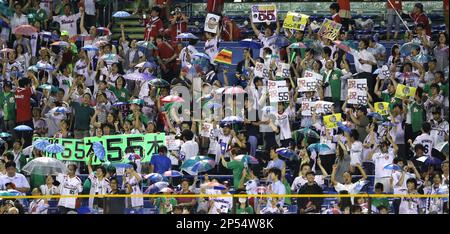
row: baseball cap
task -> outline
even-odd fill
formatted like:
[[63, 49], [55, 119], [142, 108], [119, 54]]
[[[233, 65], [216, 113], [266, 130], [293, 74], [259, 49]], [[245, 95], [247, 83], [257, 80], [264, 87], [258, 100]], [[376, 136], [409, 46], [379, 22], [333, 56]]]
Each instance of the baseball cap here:
[[69, 35], [68, 31], [64, 30], [62, 31], [61, 32], [61, 36], [69, 36]]

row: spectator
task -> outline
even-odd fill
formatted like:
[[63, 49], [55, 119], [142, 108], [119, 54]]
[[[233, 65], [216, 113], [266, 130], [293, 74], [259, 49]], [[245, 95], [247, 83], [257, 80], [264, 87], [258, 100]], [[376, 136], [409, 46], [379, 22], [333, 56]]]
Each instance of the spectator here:
[[400, 33], [400, 27], [401, 19], [399, 15], [397, 13], [401, 14], [402, 10], [402, 0], [387, 0], [386, 4], [387, 12], [387, 20], [386, 27], [387, 33], [386, 40], [390, 40], [391, 38], [392, 28], [394, 25], [394, 35], [393, 39], [397, 42], [398, 36], [399, 31]]
[[[125, 205], [125, 198], [123, 197], [108, 197], [106, 198], [105, 199], [105, 203], [104, 214], [122, 214], [124, 213]], [[109, 181], [111, 181], [109, 185], [111, 189], [108, 194], [121, 195], [125, 194], [125, 191], [120, 189], [119, 187], [119, 183], [117, 179], [117, 178], [112, 177]]]
[[150, 172], [153, 173], [157, 173], [162, 174], [167, 171], [171, 170], [171, 162], [167, 155], [167, 147], [162, 145], [158, 147], [158, 154], [153, 155], [150, 164]]
[[[319, 212], [321, 204], [323, 199], [317, 197], [315, 198], [299, 198], [297, 202], [300, 214], [309, 213], [314, 213]], [[306, 173], [307, 183], [300, 187], [298, 194], [323, 194], [322, 188], [315, 182], [315, 177], [316, 179], [315, 173], [311, 171], [310, 171]]]
[[30, 190], [30, 186], [27, 180], [23, 174], [19, 173], [16, 172], [16, 163], [12, 161], [10, 161], [5, 164], [6, 171], [6, 175], [1, 177], [0, 178], [0, 186], [2, 190], [6, 190], [7, 184], [9, 184], [10, 183], [13, 188], [18, 191], [24, 194]]
[[[77, 167], [74, 163], [67, 166], [69, 172], [65, 175], [61, 173], [55, 178], [59, 183], [59, 189], [61, 195], [77, 195], [82, 192], [82, 183], [81, 179], [77, 176], [75, 174]], [[71, 211], [76, 213], [77, 203], [77, 197], [70, 197], [68, 198], [60, 198], [58, 204], [58, 209], [60, 214], [66, 214]]]

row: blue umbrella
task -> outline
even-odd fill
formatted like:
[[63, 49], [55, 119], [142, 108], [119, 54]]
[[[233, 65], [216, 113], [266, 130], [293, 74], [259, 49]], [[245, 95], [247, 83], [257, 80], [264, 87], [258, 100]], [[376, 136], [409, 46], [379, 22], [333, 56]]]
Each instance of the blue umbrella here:
[[221, 107], [222, 105], [218, 103], [208, 102], [207, 105], [208, 108], [211, 109], [216, 109]]
[[194, 172], [205, 172], [210, 170], [214, 168], [215, 164], [215, 161], [211, 159], [207, 160], [202, 160], [197, 162], [193, 165], [191, 170]]
[[27, 70], [28, 71], [38, 72], [38, 68], [34, 65], [30, 66], [29, 66]]
[[14, 130], [19, 131], [31, 131], [34, 129], [26, 125], [19, 125], [15, 127]]
[[51, 71], [55, 70], [54, 69], [54, 68], [51, 64], [47, 63], [38, 62], [36, 65], [36, 68], [40, 70]]
[[51, 144], [50, 143], [48, 140], [44, 139], [39, 139], [34, 142], [33, 143], [33, 147], [38, 149], [39, 150], [44, 151], [47, 146]]
[[373, 118], [379, 120], [383, 120], [383, 118], [380, 114], [375, 112], [370, 112], [372, 113], [367, 114], [367, 117]]
[[288, 148], [280, 148], [275, 151], [282, 157], [290, 160], [298, 159], [297, 154], [292, 150]]
[[285, 36], [279, 35], [276, 36], [275, 45], [276, 47], [281, 48], [288, 46], [290, 43], [288, 39]]
[[395, 164], [389, 164], [385, 166], [384, 169], [386, 170], [390, 170], [401, 171], [401, 167]]
[[83, 46], [81, 49], [88, 51], [98, 51], [99, 49], [97, 46], [93, 45], [85, 45], [87, 46]]
[[119, 11], [115, 12], [112, 16], [115, 18], [123, 18], [130, 17], [131, 15], [131, 14], [125, 11]]
[[11, 137], [11, 134], [6, 132], [1, 132], [0, 135], [1, 138], [4, 138]]
[[182, 175], [182, 173], [178, 171], [174, 170], [169, 170], [171, 171], [167, 171], [163, 173], [163, 176], [168, 177], [181, 177]]
[[424, 63], [428, 63], [429, 59], [430, 59], [429, 56], [421, 53], [411, 58], [412, 61], [423, 64]]
[[222, 118], [221, 124], [226, 124], [228, 123], [230, 124], [241, 123], [245, 121], [240, 117], [236, 116], [228, 116], [223, 119]]
[[420, 44], [413, 42], [409, 42], [404, 44], [400, 47], [400, 52], [403, 57], [406, 57], [411, 55], [411, 50], [415, 48], [419, 48], [420, 50]]
[[210, 60], [210, 58], [207, 54], [199, 52], [197, 54], [196, 52], [193, 56], [197, 58], [208, 60]]
[[262, 48], [262, 43], [255, 41], [254, 41], [251, 39], [244, 39], [239, 42], [239, 45], [246, 48], [254, 49], [258, 49]]
[[425, 156], [423, 156], [417, 159], [416, 160], [420, 161], [427, 165], [440, 165], [442, 162], [442, 160], [438, 158], [430, 156], [429, 157]]
[[155, 79], [156, 79], [156, 77], [150, 74], [146, 73], [131, 73], [124, 75], [124, 79], [138, 81], [149, 81]]
[[307, 150], [311, 151], [322, 152], [320, 151], [330, 150], [330, 147], [328, 145], [321, 143], [316, 143], [309, 145], [307, 148]]
[[98, 157], [98, 159], [102, 160], [103, 161], [105, 157], [105, 149], [101, 143], [99, 142], [95, 142], [92, 144], [93, 152], [94, 150], [94, 155]]
[[383, 121], [382, 126], [388, 127], [392, 127], [395, 126], [392, 122], [388, 121], [384, 122]]
[[169, 183], [160, 181], [162, 182], [157, 182], [153, 184], [146, 189], [144, 193], [147, 194], [153, 194], [158, 193], [163, 189], [168, 187], [169, 185]]
[[146, 179], [152, 184], [163, 181], [163, 179], [164, 179], [162, 175], [158, 173], [151, 173], [147, 175], [144, 175], [145, 180]]
[[152, 62], [146, 61], [147, 62], [143, 62], [136, 65], [135, 68], [154, 68], [158, 66], [156, 64]]
[[60, 153], [64, 151], [65, 150], [64, 146], [60, 145], [62, 144], [55, 143], [53, 144], [49, 144], [51, 145], [46, 146], [44, 150], [49, 153], [54, 154]]
[[175, 38], [180, 39], [198, 39], [198, 37], [197, 37], [191, 33], [181, 33]]
[[129, 103], [125, 102], [115, 102], [115, 103], [111, 105], [115, 106], [119, 106], [126, 105]]
[[318, 138], [316, 139], [320, 138], [320, 135], [315, 131], [309, 128], [304, 128], [294, 131], [298, 134], [300, 134], [304, 136], [305, 137]]
[[338, 128], [345, 132], [346, 132], [350, 133], [351, 131], [351, 129], [347, 126], [345, 125], [341, 122], [337, 122]]

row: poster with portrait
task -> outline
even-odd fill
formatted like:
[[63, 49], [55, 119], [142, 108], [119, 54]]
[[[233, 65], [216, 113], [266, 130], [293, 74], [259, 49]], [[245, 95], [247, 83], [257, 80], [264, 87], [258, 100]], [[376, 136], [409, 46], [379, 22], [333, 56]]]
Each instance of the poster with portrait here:
[[219, 24], [220, 20], [220, 16], [210, 13], [208, 13], [205, 20], [204, 29], [205, 32], [216, 33], [218, 32]]

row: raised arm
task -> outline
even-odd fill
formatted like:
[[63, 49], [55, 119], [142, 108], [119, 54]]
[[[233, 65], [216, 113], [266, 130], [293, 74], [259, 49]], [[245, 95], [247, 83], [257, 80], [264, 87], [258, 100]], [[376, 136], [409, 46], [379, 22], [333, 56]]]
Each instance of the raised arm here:
[[259, 37], [260, 32], [257, 28], [253, 22], [252, 16], [250, 16], [250, 20], [251, 26], [257, 38], [258, 37]]

